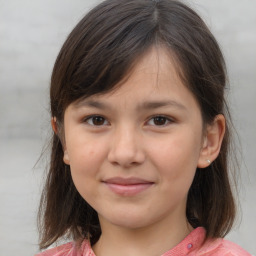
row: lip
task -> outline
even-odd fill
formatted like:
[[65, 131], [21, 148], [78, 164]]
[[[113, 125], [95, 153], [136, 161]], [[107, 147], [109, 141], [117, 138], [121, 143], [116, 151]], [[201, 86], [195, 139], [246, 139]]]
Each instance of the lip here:
[[133, 177], [129, 178], [116, 177], [108, 179], [107, 179], [102, 182], [113, 192], [118, 195], [125, 196], [133, 196], [138, 194], [146, 190], [154, 185], [154, 182], [139, 178]]

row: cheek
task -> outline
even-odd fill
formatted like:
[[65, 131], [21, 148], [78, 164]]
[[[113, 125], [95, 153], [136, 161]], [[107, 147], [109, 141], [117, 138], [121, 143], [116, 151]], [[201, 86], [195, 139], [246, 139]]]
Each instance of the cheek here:
[[93, 202], [93, 198], [98, 197], [98, 193], [95, 189], [97, 183], [100, 179], [100, 171], [102, 167], [105, 157], [105, 153], [102, 144], [96, 143], [87, 143], [83, 144], [76, 144], [76, 146], [72, 147], [70, 151], [70, 163], [71, 175], [75, 186], [77, 190], [84, 199], [90, 204]]
[[72, 143], [68, 149], [68, 155], [69, 153], [71, 171], [75, 177], [73, 178], [76, 178], [76, 176], [81, 176], [81, 178], [88, 177], [88, 176], [96, 174], [99, 170], [102, 163], [106, 157], [106, 149], [103, 144], [96, 141], [92, 141], [88, 140], [87, 141], [83, 143], [83, 142]]
[[153, 163], [156, 167], [168, 180], [172, 180], [180, 177], [185, 180], [187, 175], [189, 179], [193, 178], [197, 165], [200, 153], [200, 134], [195, 135], [188, 131], [180, 131], [175, 134], [170, 135], [168, 139], [164, 139], [157, 142], [152, 141], [152, 146], [148, 145], [150, 157]]

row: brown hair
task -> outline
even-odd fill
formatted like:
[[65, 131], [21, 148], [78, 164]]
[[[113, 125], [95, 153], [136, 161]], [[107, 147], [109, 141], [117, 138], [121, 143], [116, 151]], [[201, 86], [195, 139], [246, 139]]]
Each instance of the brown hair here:
[[[107, 0], [95, 7], [81, 20], [70, 34], [63, 46], [58, 56], [52, 73], [50, 94], [51, 104], [51, 115], [57, 119], [58, 128], [61, 132], [65, 109], [69, 104], [82, 98], [109, 91], [126, 76], [131, 68], [142, 55], [152, 47], [165, 47], [175, 59], [181, 77], [200, 105], [204, 124], [210, 124], [220, 112], [230, 118], [225, 103], [224, 92], [226, 85], [226, 70], [223, 56], [215, 39], [201, 18], [190, 8], [179, 1], [165, 0]], [[92, 244], [97, 241], [101, 233], [97, 212], [80, 196], [75, 187], [72, 180], [69, 167], [63, 163], [63, 152], [60, 135], [53, 134], [50, 166], [45, 186], [42, 195], [39, 213], [40, 243], [40, 248], [45, 248], [64, 236], [70, 237], [75, 240], [89, 238]], [[193, 227], [203, 226], [206, 230], [208, 238], [222, 237], [231, 229], [235, 216], [235, 206], [228, 175], [229, 129], [229, 122], [227, 128], [219, 155], [215, 161], [203, 171], [197, 169], [193, 183], [188, 193], [187, 208], [187, 219]]]

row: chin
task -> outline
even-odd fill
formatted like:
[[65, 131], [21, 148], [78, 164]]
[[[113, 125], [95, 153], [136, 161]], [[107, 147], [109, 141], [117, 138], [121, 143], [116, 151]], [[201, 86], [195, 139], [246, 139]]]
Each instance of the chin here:
[[111, 215], [111, 217], [109, 218], [105, 218], [105, 220], [113, 225], [124, 228], [129, 229], [137, 229], [145, 227], [151, 224], [152, 221], [145, 219], [145, 214], [128, 214], [126, 211], [126, 213]]
[[112, 222], [112, 224], [121, 228], [128, 229], [129, 229], [133, 230], [142, 228], [146, 226], [146, 224], [139, 222], [141, 221], [136, 221], [136, 222], [130, 219], [131, 220], [124, 221]]

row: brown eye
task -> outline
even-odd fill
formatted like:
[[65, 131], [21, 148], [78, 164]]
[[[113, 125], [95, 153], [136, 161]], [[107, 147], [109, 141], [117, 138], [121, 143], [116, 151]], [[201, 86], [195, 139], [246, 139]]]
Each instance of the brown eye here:
[[164, 126], [173, 121], [168, 118], [164, 116], [156, 116], [152, 118], [151, 118], [148, 123], [149, 125], [156, 126]]
[[155, 117], [154, 120], [154, 124], [157, 125], [165, 125], [167, 120], [167, 118], [160, 116], [159, 117]]
[[86, 122], [90, 125], [95, 126], [99, 126], [106, 125], [107, 123], [106, 119], [104, 117], [100, 116], [90, 116], [92, 117], [88, 117], [85, 121]]

